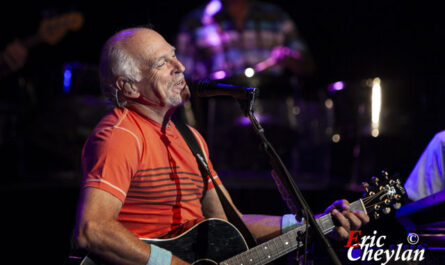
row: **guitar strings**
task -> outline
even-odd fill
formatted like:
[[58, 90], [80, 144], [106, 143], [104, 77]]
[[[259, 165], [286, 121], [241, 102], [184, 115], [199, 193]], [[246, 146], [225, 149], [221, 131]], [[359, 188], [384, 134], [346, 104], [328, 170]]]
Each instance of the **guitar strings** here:
[[373, 195], [368, 196], [368, 197], [363, 199], [363, 201], [367, 210], [370, 209], [374, 210], [374, 207], [377, 205], [385, 203], [384, 201], [379, 201], [373, 204], [370, 203], [374, 201], [374, 200], [385, 192], [387, 192], [384, 190], [380, 190], [380, 191]]

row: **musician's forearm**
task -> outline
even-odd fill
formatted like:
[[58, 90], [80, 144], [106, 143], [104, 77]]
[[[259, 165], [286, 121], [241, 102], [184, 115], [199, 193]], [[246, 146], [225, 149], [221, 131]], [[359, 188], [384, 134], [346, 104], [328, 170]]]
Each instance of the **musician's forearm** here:
[[[133, 234], [125, 228], [122, 224], [117, 221], [107, 221], [102, 223], [96, 222], [90, 222], [84, 225], [76, 239], [76, 240], [80, 247], [99, 256], [111, 264], [136, 265], [138, 264], [145, 265], [151, 253], [151, 249], [150, 245], [140, 240]], [[188, 264], [173, 255], [171, 265]], [[158, 264], [162, 265], [166, 264]]]
[[258, 241], [262, 242], [277, 236], [281, 234], [281, 216], [260, 215], [246, 214], [242, 216], [243, 220], [246, 224], [251, 232]]
[[85, 222], [80, 228], [75, 238], [79, 247], [97, 255], [109, 262], [115, 264], [123, 264], [134, 265], [138, 264], [142, 265], [147, 262], [150, 252], [150, 246], [141, 241], [133, 234], [129, 231], [120, 223], [114, 220], [100, 222], [94, 221]]

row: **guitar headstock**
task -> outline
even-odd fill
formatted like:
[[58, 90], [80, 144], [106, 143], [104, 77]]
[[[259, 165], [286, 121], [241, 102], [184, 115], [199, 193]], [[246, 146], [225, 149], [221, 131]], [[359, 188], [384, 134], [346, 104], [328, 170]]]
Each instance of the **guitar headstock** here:
[[78, 30], [83, 26], [84, 20], [83, 15], [79, 12], [71, 12], [46, 19], [42, 21], [39, 27], [38, 33], [42, 40], [47, 43], [53, 45], [60, 41], [65, 35], [69, 30], [74, 31]]
[[396, 178], [390, 178], [386, 171], [382, 171], [378, 177], [374, 176], [371, 179], [370, 183], [364, 182], [361, 184], [365, 191], [364, 196], [362, 200], [369, 215], [373, 211], [373, 216], [376, 220], [380, 217], [381, 213], [385, 214], [389, 214], [392, 207], [396, 210], [400, 208], [402, 204], [406, 197], [406, 192], [400, 180]]

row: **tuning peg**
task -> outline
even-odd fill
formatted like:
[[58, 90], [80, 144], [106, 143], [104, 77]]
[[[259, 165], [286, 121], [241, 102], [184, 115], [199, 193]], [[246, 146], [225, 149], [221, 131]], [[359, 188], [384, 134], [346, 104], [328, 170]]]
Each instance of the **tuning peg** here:
[[401, 207], [401, 203], [397, 202], [393, 204], [393, 208], [397, 210], [398, 209]]
[[377, 211], [381, 209], [381, 206], [379, 204], [375, 204], [377, 205], [374, 205], [374, 210]]
[[386, 205], [390, 205], [391, 204], [391, 200], [389, 199], [385, 199], [384, 202]]
[[374, 212], [374, 219], [376, 219], [376, 220], [380, 218], [380, 214], [376, 212]]
[[380, 179], [374, 176], [371, 178], [371, 180], [377, 187], [379, 180]]
[[388, 172], [383, 170], [382, 172], [381, 170], [381, 175], [383, 178], [388, 179]]
[[379, 189], [380, 191], [385, 189], [385, 187], [383, 186], [379, 186]]
[[400, 194], [395, 194], [394, 196], [395, 200], [399, 201], [402, 197]]
[[369, 194], [371, 196], [375, 195], [375, 192], [374, 191], [370, 191]]
[[369, 191], [369, 183], [365, 182], [362, 182], [361, 187], [362, 185], [362, 187], [365, 191], [367, 194]]
[[385, 207], [382, 212], [385, 214], [389, 214], [391, 212], [391, 208], [389, 207]]
[[393, 186], [396, 184], [396, 180], [395, 182], [392, 178], [390, 181], [389, 179], [389, 184]]

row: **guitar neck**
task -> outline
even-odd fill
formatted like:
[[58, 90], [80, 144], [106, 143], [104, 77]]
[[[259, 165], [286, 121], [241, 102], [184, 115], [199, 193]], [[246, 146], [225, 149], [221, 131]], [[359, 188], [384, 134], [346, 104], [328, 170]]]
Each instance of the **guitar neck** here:
[[31, 36], [30, 36], [25, 39], [24, 39], [20, 42], [28, 49], [33, 47], [34, 46], [43, 42], [43, 39], [41, 35], [39, 34], [35, 34]]
[[[258, 265], [266, 264], [302, 246], [302, 243], [297, 240], [300, 236], [298, 236], [306, 230], [306, 225], [303, 224], [288, 232], [259, 245], [244, 252], [221, 262], [220, 265], [249, 265], [247, 264]], [[316, 219], [316, 221], [323, 233], [323, 234], [327, 234], [335, 228], [334, 222], [330, 213], [329, 213]], [[350, 204], [351, 210], [357, 210], [366, 211], [365, 207], [361, 199]]]

